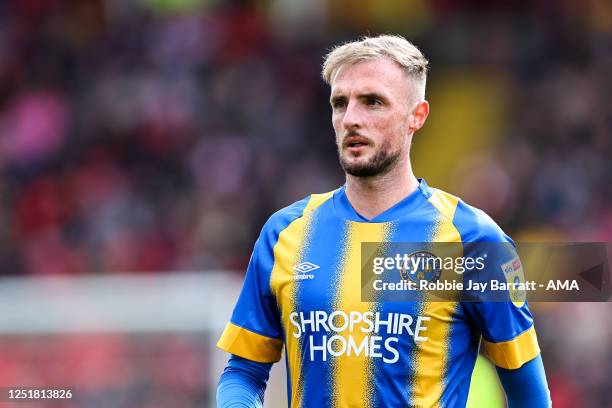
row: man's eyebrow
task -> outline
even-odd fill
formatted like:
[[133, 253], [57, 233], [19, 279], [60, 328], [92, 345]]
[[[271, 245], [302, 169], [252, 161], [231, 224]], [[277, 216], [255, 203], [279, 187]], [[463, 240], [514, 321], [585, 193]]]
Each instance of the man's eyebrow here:
[[[375, 98], [384, 99], [386, 100], [387, 98], [383, 93], [373, 92], [364, 92], [366, 93], [362, 93], [357, 96], [359, 98]], [[330, 98], [330, 102], [342, 100], [347, 98], [342, 94], [335, 94], [337, 95], [332, 95]]]
[[387, 99], [383, 94], [375, 92], [367, 92], [369, 93], [364, 93], [359, 95], [358, 97], [360, 98], [375, 99], [380, 99], [387, 100]]

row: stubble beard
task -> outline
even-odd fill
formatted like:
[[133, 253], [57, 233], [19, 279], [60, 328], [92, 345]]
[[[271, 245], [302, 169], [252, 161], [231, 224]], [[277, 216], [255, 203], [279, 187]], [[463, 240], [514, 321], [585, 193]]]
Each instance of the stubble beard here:
[[346, 173], [355, 177], [364, 178], [385, 175], [390, 171], [398, 161], [401, 155], [401, 148], [391, 152], [389, 143], [384, 143], [374, 154], [370, 159], [365, 162], [352, 162], [344, 157], [342, 153], [342, 148], [340, 145], [338, 151], [340, 164], [342, 168]]

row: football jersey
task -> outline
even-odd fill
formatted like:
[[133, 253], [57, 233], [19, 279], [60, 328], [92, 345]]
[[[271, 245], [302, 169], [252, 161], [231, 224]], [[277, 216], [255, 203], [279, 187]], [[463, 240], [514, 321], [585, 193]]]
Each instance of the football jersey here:
[[[232, 315], [217, 345], [229, 353], [258, 362], [275, 362], [279, 360], [284, 347], [288, 378], [289, 407], [464, 407], [467, 400], [471, 375], [482, 339], [488, 356], [499, 367], [514, 369], [536, 357], [540, 352], [528, 306], [525, 302], [397, 301], [362, 301], [361, 249], [364, 242], [449, 242], [462, 244], [477, 242], [512, 242], [487, 215], [449, 194], [429, 186], [421, 179], [418, 188], [399, 203], [371, 220], [365, 219], [352, 208], [343, 187], [325, 194], [314, 194], [273, 214], [263, 227], [251, 257], [242, 290]], [[499, 269], [512, 260], [500, 259]]]

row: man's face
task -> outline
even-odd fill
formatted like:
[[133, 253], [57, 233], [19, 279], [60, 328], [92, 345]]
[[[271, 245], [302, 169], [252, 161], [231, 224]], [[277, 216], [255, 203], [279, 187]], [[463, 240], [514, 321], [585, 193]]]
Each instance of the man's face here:
[[387, 58], [379, 58], [341, 67], [332, 83], [330, 101], [332, 108], [332, 121], [335, 132], [341, 166], [347, 174], [359, 177], [368, 177], [385, 174], [401, 159], [407, 158], [409, 146], [411, 106], [415, 102], [411, 96], [412, 88], [411, 81], [397, 64]]

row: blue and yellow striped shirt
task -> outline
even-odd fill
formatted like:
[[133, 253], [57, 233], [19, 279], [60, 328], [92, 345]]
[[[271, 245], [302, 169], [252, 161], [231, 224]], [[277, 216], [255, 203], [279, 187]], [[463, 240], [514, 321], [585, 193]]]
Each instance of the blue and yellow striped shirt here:
[[361, 302], [361, 243], [366, 242], [512, 242], [496, 224], [481, 211], [440, 190], [431, 188], [421, 179], [418, 189], [393, 207], [371, 220], [362, 217], [351, 207], [343, 188], [324, 194], [315, 194], [275, 213], [264, 226], [253, 251], [242, 290], [231, 318], [218, 344], [224, 351], [258, 362], [277, 362], [285, 347], [288, 378], [289, 407], [464, 407], [481, 337], [489, 357], [499, 367], [514, 369], [536, 357], [540, 352], [527, 303], [514, 305], [510, 302]]

